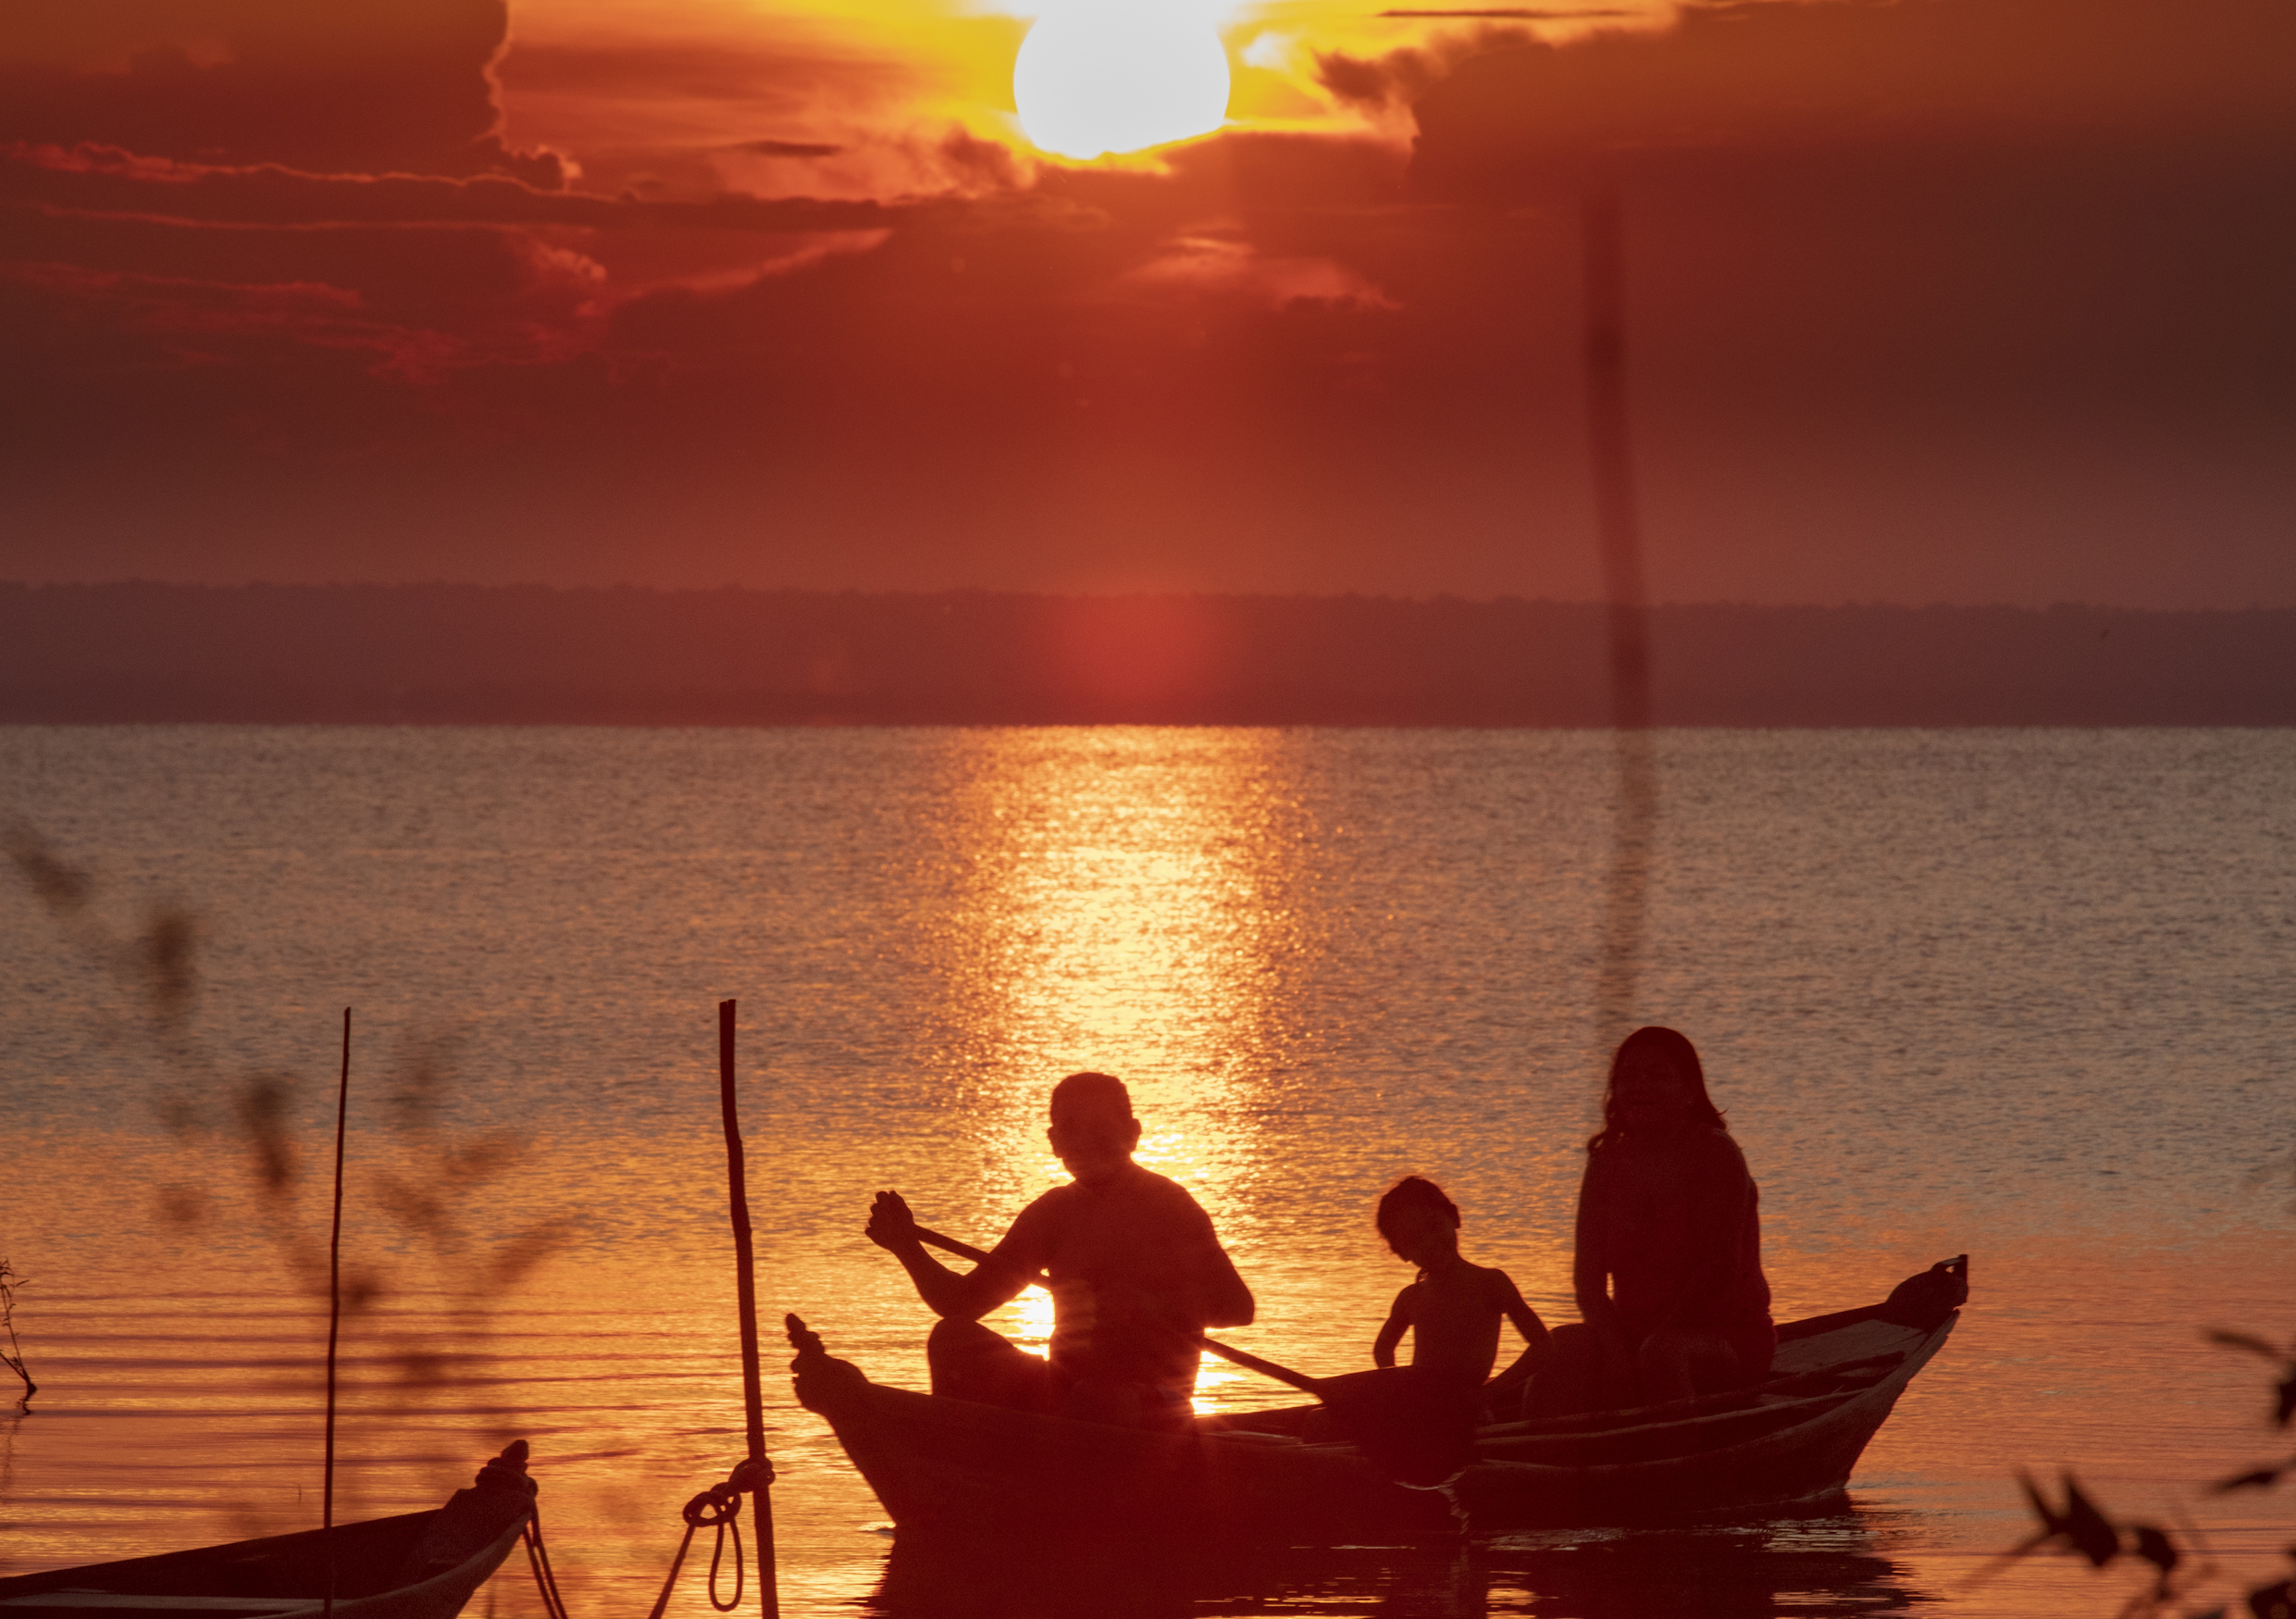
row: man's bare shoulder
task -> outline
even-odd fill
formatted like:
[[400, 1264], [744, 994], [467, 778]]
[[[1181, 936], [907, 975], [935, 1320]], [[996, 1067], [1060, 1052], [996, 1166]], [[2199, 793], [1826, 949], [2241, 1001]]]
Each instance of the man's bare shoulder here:
[[1061, 1221], [1073, 1214], [1083, 1214], [1091, 1205], [1113, 1202], [1125, 1208], [1130, 1215], [1154, 1221], [1181, 1221], [1191, 1225], [1200, 1222], [1209, 1227], [1209, 1218], [1190, 1193], [1177, 1182], [1137, 1164], [1130, 1165], [1111, 1182], [1089, 1189], [1074, 1180], [1051, 1188], [1030, 1203], [1018, 1219], [1022, 1221]]
[[1127, 1178], [1126, 1193], [1160, 1211], [1202, 1213], [1200, 1205], [1187, 1189], [1175, 1180], [1136, 1164]]
[[1081, 1194], [1081, 1189], [1072, 1181], [1051, 1187], [1025, 1206], [1014, 1222], [1039, 1220], [1049, 1217], [1057, 1218], [1063, 1210], [1075, 1202]]

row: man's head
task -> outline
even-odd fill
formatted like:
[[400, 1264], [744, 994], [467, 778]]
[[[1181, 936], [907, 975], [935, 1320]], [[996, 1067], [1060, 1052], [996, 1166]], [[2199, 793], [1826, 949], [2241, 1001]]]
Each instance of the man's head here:
[[1050, 1102], [1050, 1126], [1047, 1136], [1056, 1154], [1080, 1183], [1089, 1184], [1105, 1178], [1129, 1164], [1141, 1134], [1140, 1123], [1133, 1116], [1128, 1090], [1121, 1080], [1103, 1073], [1085, 1072], [1069, 1075], [1055, 1086]]

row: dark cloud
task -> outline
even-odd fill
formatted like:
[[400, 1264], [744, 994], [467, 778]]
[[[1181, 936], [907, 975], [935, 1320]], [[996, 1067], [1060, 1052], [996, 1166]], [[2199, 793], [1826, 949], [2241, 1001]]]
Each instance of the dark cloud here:
[[699, 202], [657, 202], [540, 190], [505, 175], [461, 179], [413, 174], [315, 174], [271, 165], [235, 168], [150, 159], [113, 147], [84, 144], [68, 149], [21, 144], [0, 156], [0, 201], [81, 212], [226, 224], [306, 225], [409, 223], [527, 224], [619, 229], [669, 228], [786, 231], [863, 230], [886, 224], [895, 210], [874, 202], [722, 195]]
[[776, 26], [776, 19], [760, 16], [742, 40], [602, 40], [593, 43], [523, 41], [504, 56], [498, 75], [519, 94], [575, 98], [593, 104], [669, 106], [686, 108], [714, 104], [744, 107], [751, 118], [774, 118], [825, 107], [866, 107], [889, 102], [916, 89], [919, 75], [893, 51], [865, 54], [826, 48], [812, 36]]
[[[1539, 48], [1535, 37], [1523, 31], [1485, 27], [1471, 31], [1458, 31], [1440, 35], [1429, 45], [1400, 48], [1374, 57], [1355, 57], [1339, 51], [1316, 55], [1317, 82], [1344, 103], [1375, 109], [1415, 102], [1470, 58], [1520, 48]], [[1452, 17], [1497, 14], [1431, 13], [1423, 15]]]
[[2296, 125], [2296, 10], [2273, 0], [1757, 0], [1685, 6], [1670, 30], [1608, 32], [1563, 46], [1530, 45], [1467, 61], [1420, 103], [1419, 181], [1438, 193], [1496, 195], [1601, 161], [1631, 169], [1637, 155], [1715, 149], [1865, 151], [1882, 145], [1947, 149], [2091, 143], [2117, 156], [2132, 143], [2215, 137], [2271, 144], [2283, 154]]
[[818, 193], [827, 179], [843, 182], [840, 195], [882, 195], [900, 191], [938, 189], [929, 167], [870, 161], [887, 136], [908, 135], [905, 104], [921, 89], [917, 68], [893, 50], [869, 53], [830, 42], [781, 18], [746, 12], [739, 37], [627, 40], [605, 34], [578, 39], [521, 39], [506, 52], [496, 70], [506, 101], [518, 109], [519, 128], [577, 162], [586, 189], [686, 200], [733, 189], [768, 194], [800, 188]]
[[737, 143], [727, 149], [755, 156], [802, 158], [833, 156], [847, 149], [840, 144], [781, 140], [763, 139]]
[[104, 0], [90, 5], [12, 7], [6, 45], [0, 48], [0, 139], [69, 145], [93, 141], [151, 155], [238, 165], [270, 163], [321, 172], [505, 173], [544, 187], [561, 183], [561, 166], [552, 154], [512, 152], [500, 141], [490, 70], [507, 38], [507, 8], [502, 0]]

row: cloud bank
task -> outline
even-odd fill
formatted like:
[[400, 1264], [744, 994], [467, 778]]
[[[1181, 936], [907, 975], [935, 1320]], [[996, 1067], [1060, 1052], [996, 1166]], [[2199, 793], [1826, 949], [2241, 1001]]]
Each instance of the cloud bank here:
[[[1314, 118], [1261, 118], [1147, 161], [1074, 167], [1044, 160], [893, 30], [695, 6], [632, 15], [438, 0], [344, 13], [252, 0], [140, 0], [22, 24], [0, 61], [0, 322], [11, 358], [1, 575], [35, 579], [450, 579], [895, 589], [1187, 589], [1593, 596], [1576, 372], [1576, 200], [1590, 186], [1617, 191], [1629, 224], [1632, 392], [1657, 593], [1681, 600], [2091, 601], [2186, 606], [2296, 602], [2287, 534], [2296, 495], [2296, 13], [2268, 0], [1904, 0], [1698, 5], [1610, 33], [1485, 18], [1398, 22], [1394, 48], [1304, 40]], [[935, 25], [983, 50], [1018, 41], [1018, 20], [950, 13]]]

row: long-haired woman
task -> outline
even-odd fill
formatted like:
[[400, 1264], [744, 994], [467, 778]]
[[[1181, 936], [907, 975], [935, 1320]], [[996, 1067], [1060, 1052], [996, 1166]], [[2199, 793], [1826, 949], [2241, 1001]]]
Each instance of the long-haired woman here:
[[1702, 1063], [1689, 1040], [1671, 1028], [1646, 1026], [1629, 1036], [1614, 1054], [1604, 1101], [1603, 1129], [1590, 1140], [1578, 1211], [1573, 1285], [1583, 1325], [1555, 1329], [1553, 1360], [1529, 1392], [1525, 1409], [1534, 1415], [1661, 1401], [1744, 1386], [1766, 1375], [1776, 1341], [1761, 1261], [1757, 1190], [1741, 1151], [1706, 1093]]

